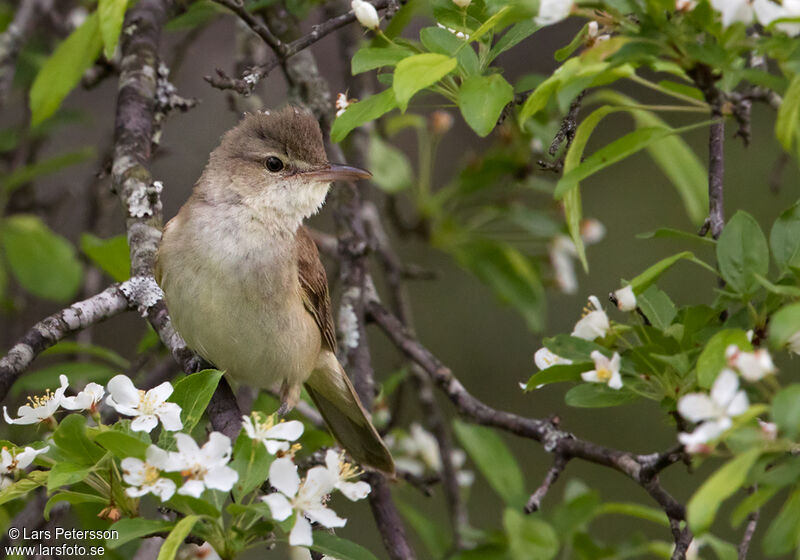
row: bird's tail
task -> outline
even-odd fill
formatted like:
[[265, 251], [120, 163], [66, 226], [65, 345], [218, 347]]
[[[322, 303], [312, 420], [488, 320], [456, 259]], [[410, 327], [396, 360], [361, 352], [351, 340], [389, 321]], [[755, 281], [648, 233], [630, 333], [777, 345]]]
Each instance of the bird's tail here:
[[306, 383], [307, 390], [337, 441], [359, 463], [379, 470], [394, 475], [394, 463], [390, 453], [371, 421], [345, 372], [332, 352], [328, 351], [322, 353], [320, 361]]

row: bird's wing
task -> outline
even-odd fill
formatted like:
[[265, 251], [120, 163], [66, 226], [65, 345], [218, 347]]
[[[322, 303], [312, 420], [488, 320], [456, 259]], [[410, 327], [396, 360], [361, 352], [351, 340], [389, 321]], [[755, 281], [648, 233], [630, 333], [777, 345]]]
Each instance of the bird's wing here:
[[298, 230], [296, 236], [298, 263], [298, 272], [302, 298], [305, 308], [314, 318], [321, 332], [323, 340], [331, 351], [336, 352], [336, 341], [326, 274], [315, 243], [305, 227], [301, 226]]

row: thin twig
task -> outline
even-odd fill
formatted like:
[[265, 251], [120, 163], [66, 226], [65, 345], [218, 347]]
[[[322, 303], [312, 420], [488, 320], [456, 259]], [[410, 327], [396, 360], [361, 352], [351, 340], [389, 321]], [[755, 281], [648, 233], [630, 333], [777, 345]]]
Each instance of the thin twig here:
[[541, 502], [549, 491], [553, 484], [557, 481], [567, 464], [569, 460], [556, 453], [553, 464], [546, 474], [542, 483], [530, 497], [524, 508], [525, 512], [529, 514], [538, 511], [541, 506]]

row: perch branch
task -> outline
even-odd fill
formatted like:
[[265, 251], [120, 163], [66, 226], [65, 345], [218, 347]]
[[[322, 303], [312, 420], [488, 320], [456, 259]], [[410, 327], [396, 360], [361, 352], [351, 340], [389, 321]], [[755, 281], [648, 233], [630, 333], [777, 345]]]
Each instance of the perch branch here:
[[529, 514], [538, 511], [541, 505], [541, 502], [549, 491], [553, 484], [557, 481], [569, 461], [560, 455], [556, 454], [552, 467], [548, 471], [542, 483], [530, 497], [524, 508], [525, 512]]

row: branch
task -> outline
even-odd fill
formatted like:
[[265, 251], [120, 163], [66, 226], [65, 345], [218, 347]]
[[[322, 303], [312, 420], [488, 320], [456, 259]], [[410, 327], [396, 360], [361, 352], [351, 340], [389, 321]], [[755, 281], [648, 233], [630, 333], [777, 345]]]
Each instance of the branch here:
[[542, 483], [530, 497], [524, 509], [528, 514], [538, 511], [540, 508], [542, 499], [545, 497], [552, 485], [556, 482], [568, 463], [568, 459], [556, 454], [553, 465], [548, 471]]
[[121, 285], [115, 284], [95, 296], [76, 303], [44, 319], [28, 330], [0, 361], [0, 398], [5, 397], [13, 383], [41, 352], [68, 336], [107, 319], [129, 309], [129, 302], [124, 293], [125, 284]]
[[[751, 542], [756, 530], [760, 515], [760, 510], [756, 509], [748, 515], [745, 531], [738, 547], [738, 560], [746, 560]], [[755, 491], [756, 487], [752, 487], [748, 490], [751, 494]]]
[[[367, 303], [368, 313], [396, 346], [410, 358], [424, 368], [434, 381], [452, 401], [461, 415], [472, 422], [501, 429], [522, 437], [530, 438], [543, 444], [545, 451], [560, 455], [565, 459], [578, 458], [619, 471], [638, 483], [661, 507], [669, 518], [680, 521], [685, 519], [685, 508], [666, 491], [660, 484], [652, 455], [638, 456], [628, 452], [602, 446], [580, 439], [569, 433], [561, 431], [551, 421], [528, 418], [492, 408], [471, 395], [451, 371], [409, 333], [398, 320], [375, 299]], [[660, 461], [657, 465], [662, 469], [669, 461]]]
[[[239, 79], [228, 77], [223, 71], [218, 69], [216, 76], [206, 76], [205, 80], [215, 88], [223, 90], [232, 89], [243, 95], [249, 95], [258, 83], [274, 69], [334, 31], [355, 21], [355, 15], [352, 10], [330, 19], [321, 24], [313, 26], [311, 32], [287, 44], [282, 43], [276, 37], [277, 47], [265, 39], [266, 43], [272, 47], [276, 57], [264, 64], [247, 70]], [[379, 10], [383, 10], [394, 3], [390, 0], [377, 0], [371, 3]], [[242, 18], [244, 22], [260, 36], [262, 36], [249, 20], [256, 19], [247, 11], [248, 19]], [[224, 5], [234, 4], [237, 0], [215, 0]], [[237, 14], [241, 16], [238, 11], [234, 10]], [[269, 29], [265, 24], [264, 29]]]
[[286, 46], [273, 33], [260, 17], [256, 16], [248, 10], [244, 3], [240, 0], [214, 0], [216, 3], [226, 7], [233, 12], [277, 54], [285, 59]]

